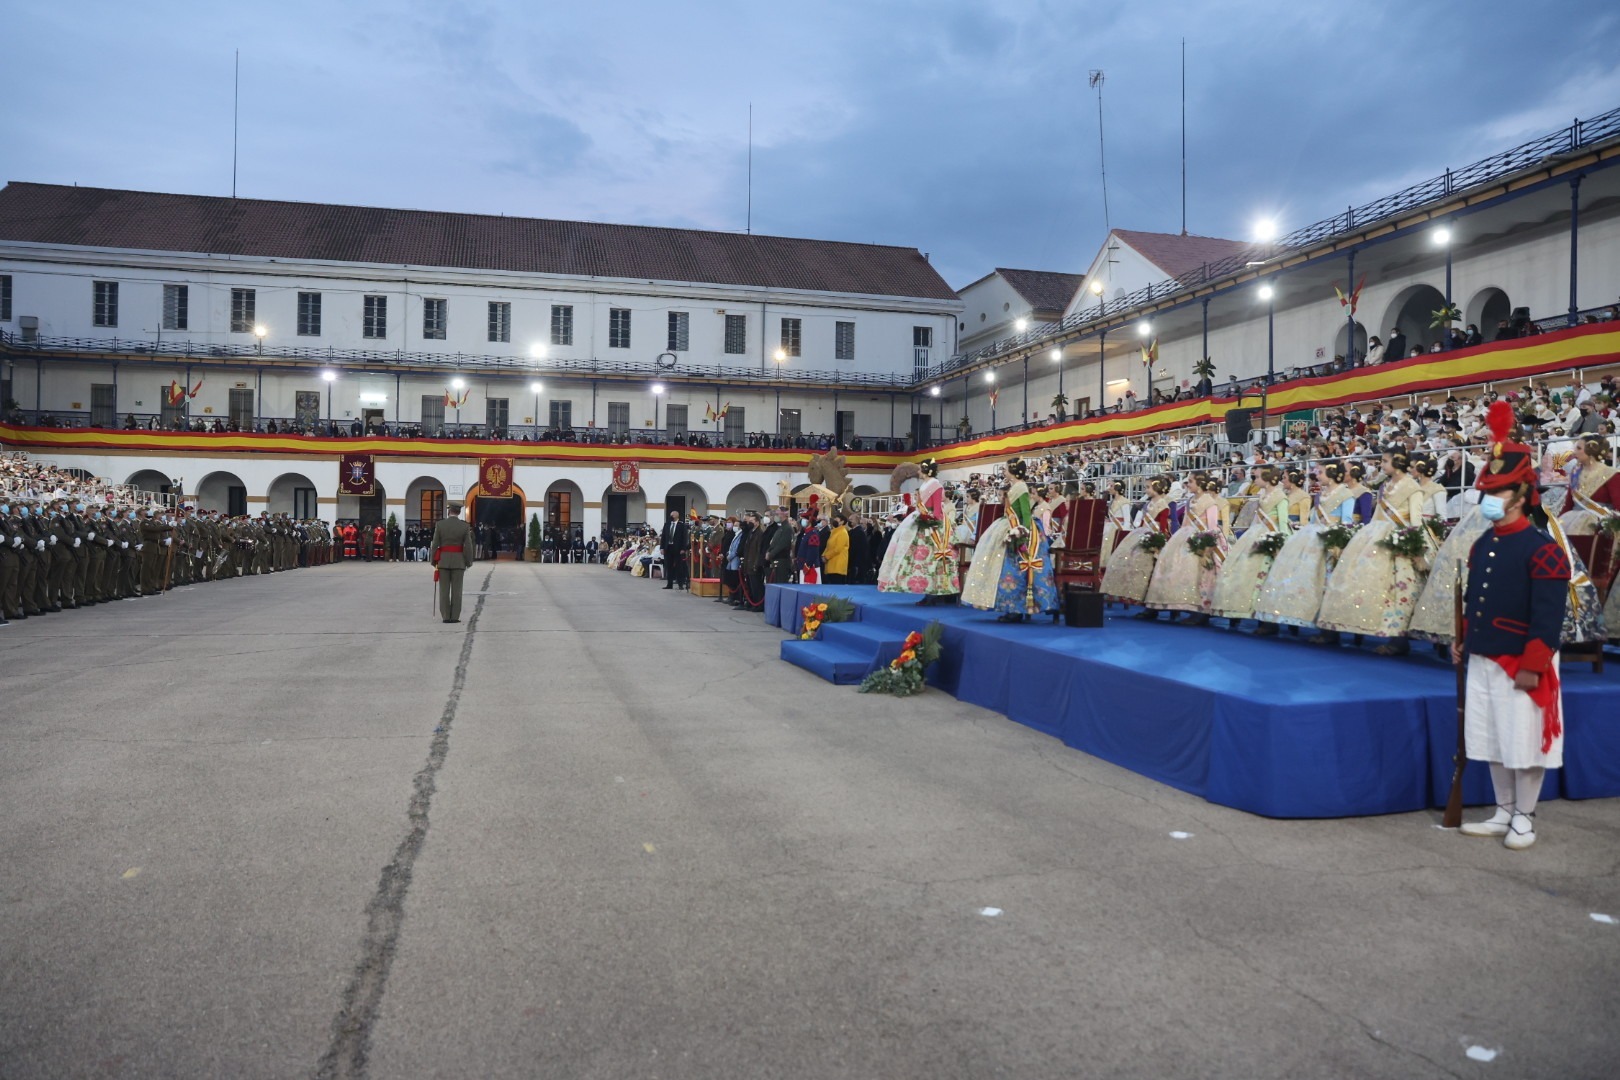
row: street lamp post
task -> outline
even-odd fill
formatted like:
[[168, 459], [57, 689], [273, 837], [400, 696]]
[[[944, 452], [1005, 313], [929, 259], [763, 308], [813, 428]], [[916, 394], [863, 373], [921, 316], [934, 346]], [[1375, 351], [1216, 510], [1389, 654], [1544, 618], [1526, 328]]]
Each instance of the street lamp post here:
[[543, 384], [539, 381], [532, 381], [529, 388], [534, 395], [534, 406], [533, 421], [538, 434], [540, 429], [539, 396], [543, 389]]
[[986, 382], [992, 386], [989, 394], [991, 431], [992, 435], [997, 429], [996, 417], [997, 407], [997, 394], [994, 386], [996, 379], [995, 372], [991, 370], [986, 372]]
[[267, 327], [262, 324], [256, 324], [253, 329], [253, 333], [257, 340], [257, 351], [261, 356], [263, 352], [264, 340], [267, 335], [268, 331]]
[[1268, 416], [1269, 390], [1274, 378], [1274, 327], [1275, 289], [1271, 284], [1260, 286], [1259, 295], [1267, 304], [1267, 328], [1268, 336], [1267, 359], [1267, 372], [1262, 394], [1260, 437], [1264, 445]]
[[[1452, 234], [1449, 226], [1440, 226], [1433, 231], [1433, 242], [1443, 247], [1445, 256], [1445, 285], [1444, 296], [1445, 305], [1448, 315], [1452, 305]], [[1442, 323], [1442, 347], [1448, 351], [1451, 347], [1450, 321]]]
[[452, 379], [451, 385], [454, 390], [458, 391], [456, 395], [455, 416], [455, 422], [458, 434], [459, 436], [460, 422], [461, 395], [459, 392], [465, 388], [466, 384], [465, 380], [459, 377]]
[[329, 369], [323, 371], [321, 376], [323, 380], [327, 385], [327, 420], [330, 425], [334, 420], [332, 402], [332, 395], [333, 385], [337, 377], [336, 372]]
[[1105, 347], [1107, 331], [1104, 327], [1099, 336], [1099, 393], [1097, 407], [1094, 412], [1101, 413], [1106, 411], [1106, 380], [1105, 376], [1106, 362]]
[[653, 430], [656, 438], [659, 428], [659, 410], [660, 398], [665, 388], [662, 384], [656, 383], [651, 387], [651, 391], [654, 397], [654, 421]]

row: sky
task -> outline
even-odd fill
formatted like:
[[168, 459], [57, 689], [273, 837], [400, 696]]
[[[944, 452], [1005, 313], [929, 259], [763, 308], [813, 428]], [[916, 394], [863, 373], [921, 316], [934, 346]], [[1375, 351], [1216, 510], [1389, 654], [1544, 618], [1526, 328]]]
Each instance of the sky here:
[[233, 65], [240, 49], [239, 196], [743, 231], [749, 222], [749, 104], [753, 104], [752, 225], [754, 232], [918, 247], [958, 289], [998, 266], [1081, 272], [1107, 234], [1099, 166], [1098, 102], [1087, 73], [1102, 69], [1109, 224], [1168, 233], [1181, 230], [1181, 40], [1186, 39], [1188, 231], [1248, 240], [1258, 219], [1273, 217], [1284, 232], [1620, 104], [1619, 8], [1609, 0], [1547, 0], [1533, 7], [1496, 0], [1234, 0], [1194, 3], [1015, 0], [656, 1], [336, 0], [245, 4], [18, 0], [7, 9], [7, 103], [0, 111], [0, 179], [220, 195], [231, 194]]

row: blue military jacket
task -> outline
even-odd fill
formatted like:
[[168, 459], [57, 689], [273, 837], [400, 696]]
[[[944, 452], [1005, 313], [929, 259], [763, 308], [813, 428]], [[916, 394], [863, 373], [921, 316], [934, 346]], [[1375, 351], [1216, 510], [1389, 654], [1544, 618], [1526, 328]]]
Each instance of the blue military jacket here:
[[1549, 536], [1523, 518], [1508, 526], [1492, 528], [1476, 541], [1470, 551], [1464, 609], [1466, 652], [1477, 655], [1522, 657], [1525, 670], [1544, 671], [1559, 648], [1571, 574], [1570, 561], [1561, 547]]

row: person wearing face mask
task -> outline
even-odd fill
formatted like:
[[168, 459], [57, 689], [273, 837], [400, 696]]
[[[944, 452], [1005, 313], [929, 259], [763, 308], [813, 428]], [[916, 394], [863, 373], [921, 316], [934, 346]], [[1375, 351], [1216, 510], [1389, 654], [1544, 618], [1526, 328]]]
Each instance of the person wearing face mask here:
[[1512, 410], [1499, 403], [1486, 416], [1495, 440], [1489, 460], [1475, 484], [1484, 493], [1480, 510], [1494, 526], [1476, 541], [1469, 555], [1463, 614], [1463, 640], [1452, 644], [1452, 659], [1467, 666], [1464, 730], [1467, 758], [1489, 763], [1497, 807], [1490, 819], [1462, 824], [1461, 833], [1470, 836], [1500, 838], [1509, 850], [1522, 850], [1536, 842], [1534, 819], [1545, 770], [1562, 766], [1563, 733], [1558, 651], [1571, 577], [1571, 563], [1551, 536], [1532, 526], [1526, 513], [1538, 504], [1533, 450], [1511, 439]]
[[73, 548], [71, 542], [75, 538], [74, 533], [65, 518], [65, 505], [54, 501], [51, 505], [47, 536], [47, 544], [50, 560], [47, 587], [50, 604], [49, 610], [59, 611], [76, 606], [73, 600], [73, 583], [70, 577], [74, 562]]
[[685, 587], [685, 571], [689, 540], [689, 528], [678, 511], [670, 510], [668, 520], [660, 536], [660, 542], [664, 575], [666, 579], [665, 590]]
[[149, 508], [145, 517], [140, 524], [142, 567], [141, 591], [143, 595], [153, 595], [166, 588], [165, 573], [168, 562], [168, 553], [173, 541], [173, 529], [155, 510]]
[[23, 617], [20, 600], [19, 585], [22, 540], [19, 527], [12, 515], [8, 498], [0, 495], [0, 626], [7, 626], [11, 617]]
[[82, 584], [82, 603], [93, 605], [101, 602], [105, 598], [102, 588], [105, 575], [107, 549], [104, 535], [106, 528], [99, 506], [85, 510], [84, 523], [83, 548], [86, 552], [86, 563]]

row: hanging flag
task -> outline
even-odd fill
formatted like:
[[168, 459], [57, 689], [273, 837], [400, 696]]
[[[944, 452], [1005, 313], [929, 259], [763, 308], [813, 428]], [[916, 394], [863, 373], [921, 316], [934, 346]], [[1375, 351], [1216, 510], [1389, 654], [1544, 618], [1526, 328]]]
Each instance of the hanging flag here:
[[462, 391], [458, 399], [455, 403], [458, 408], [465, 405], [470, 396], [470, 389]]
[[1355, 315], [1359, 302], [1360, 295], [1365, 284], [1366, 277], [1365, 273], [1356, 284], [1350, 294], [1346, 295], [1336, 282], [1333, 287], [1342, 308], [1347, 308], [1351, 316]]
[[714, 422], [717, 417], [717, 413], [712, 405], [705, 403], [705, 422]]
[[188, 397], [194, 399], [197, 395], [203, 383], [203, 379], [199, 378], [198, 383], [188, 393]]
[[1157, 362], [1159, 358], [1159, 345], [1158, 340], [1155, 336], [1149, 344], [1142, 346], [1141, 350], [1142, 360], [1145, 366], [1150, 366]]
[[346, 495], [367, 496], [372, 495], [375, 489], [375, 465], [371, 455], [347, 454], [340, 459], [339, 494]]
[[988, 398], [991, 408], [995, 409], [999, 394], [999, 387], [990, 392]]
[[444, 404], [446, 408], [456, 408], [456, 399], [454, 394], [450, 390], [446, 390], [444, 396]]
[[167, 402], [171, 407], [178, 406], [181, 402], [185, 400], [187, 395], [184, 387], [176, 381], [171, 381], [170, 387], [166, 390], [166, 396]]
[[724, 420], [729, 412], [730, 404], [728, 401], [718, 412], [716, 415], [716, 420]]
[[479, 494], [491, 497], [504, 497], [513, 493], [514, 466], [512, 457], [480, 458], [479, 477]]

